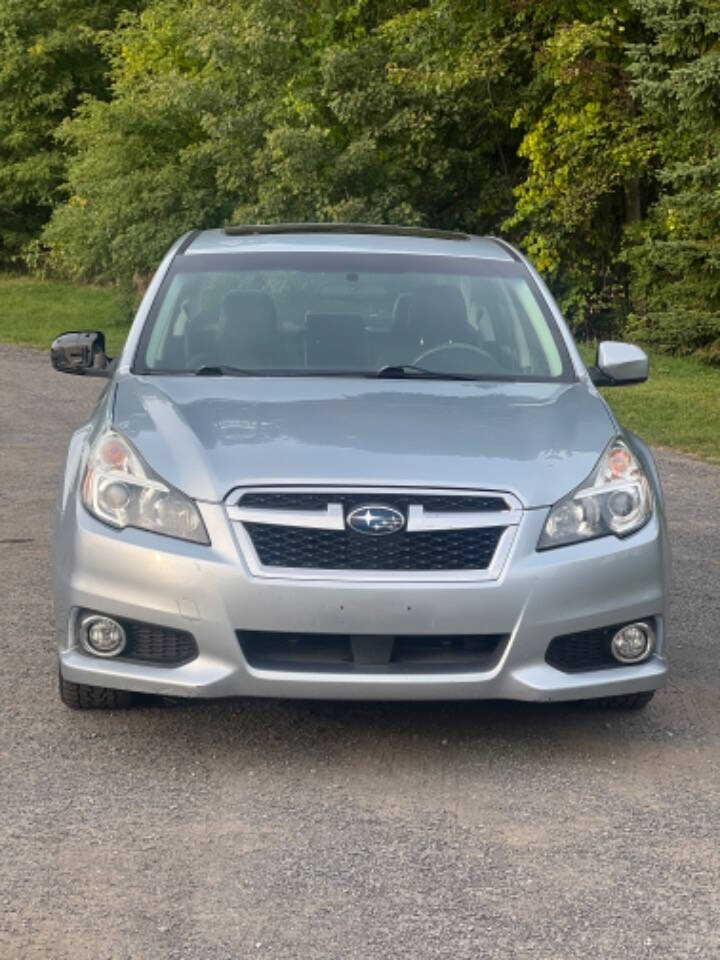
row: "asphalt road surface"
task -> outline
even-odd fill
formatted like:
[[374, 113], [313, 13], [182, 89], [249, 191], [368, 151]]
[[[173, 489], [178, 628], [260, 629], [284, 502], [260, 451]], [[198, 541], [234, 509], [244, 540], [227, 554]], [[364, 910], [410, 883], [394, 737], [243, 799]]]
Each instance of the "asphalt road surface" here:
[[66, 710], [56, 697], [56, 661], [51, 639], [49, 544], [55, 489], [68, 436], [89, 412], [102, 384], [55, 374], [40, 353], [0, 346], [0, 957], [4, 960], [140, 960], [257, 958], [523, 960], [720, 957], [720, 470], [662, 450], [658, 455], [669, 504], [675, 573], [671, 682], [642, 714], [611, 714], [577, 707], [500, 704], [314, 704], [302, 702], [238, 701], [148, 706], [130, 712], [79, 713]]

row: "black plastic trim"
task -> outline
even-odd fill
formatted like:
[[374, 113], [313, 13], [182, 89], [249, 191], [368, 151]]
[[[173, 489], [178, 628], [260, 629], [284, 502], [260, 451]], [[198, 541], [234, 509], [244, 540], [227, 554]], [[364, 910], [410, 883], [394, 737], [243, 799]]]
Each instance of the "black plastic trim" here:
[[[199, 654], [198, 644], [195, 638], [190, 632], [152, 623], [133, 620], [100, 611], [83, 609], [79, 614], [77, 620], [78, 628], [82, 617], [95, 615], [108, 617], [119, 623], [125, 631], [127, 639], [127, 646], [119, 656], [108, 658], [120, 662], [133, 662], [171, 668], [182, 666], [196, 659]], [[163, 649], [163, 636], [166, 644], [184, 650], [182, 656], [174, 657], [153, 656], [154, 646]]]
[[429, 674], [485, 672], [496, 667], [510, 637], [503, 634], [479, 635], [373, 635], [292, 633], [236, 630], [236, 634], [243, 655], [250, 666], [257, 669], [298, 672], [353, 674]]
[[175, 256], [179, 256], [184, 254], [192, 243], [201, 232], [199, 229], [192, 229], [175, 252]]
[[564, 673], [579, 673], [602, 669], [611, 669], [646, 664], [649, 657], [635, 664], [627, 664], [617, 660], [612, 654], [610, 643], [616, 632], [626, 626], [641, 621], [650, 625], [656, 633], [655, 619], [651, 617], [640, 617], [633, 620], [585, 631], [580, 631], [555, 637], [550, 642], [545, 653], [545, 661], [551, 666]]

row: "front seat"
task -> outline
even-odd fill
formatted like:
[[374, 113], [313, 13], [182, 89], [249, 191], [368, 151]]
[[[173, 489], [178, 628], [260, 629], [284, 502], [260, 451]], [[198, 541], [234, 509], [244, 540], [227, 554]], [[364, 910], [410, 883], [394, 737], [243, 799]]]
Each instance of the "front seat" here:
[[280, 366], [282, 362], [277, 317], [274, 302], [270, 295], [261, 291], [232, 290], [224, 298], [220, 313], [220, 326], [219, 345], [222, 352], [222, 363], [240, 368], [267, 369]]
[[395, 342], [404, 344], [416, 356], [437, 346], [455, 343], [474, 343], [475, 337], [468, 320], [466, 304], [461, 292], [455, 285], [424, 285], [405, 300], [396, 312], [396, 324], [393, 332]]

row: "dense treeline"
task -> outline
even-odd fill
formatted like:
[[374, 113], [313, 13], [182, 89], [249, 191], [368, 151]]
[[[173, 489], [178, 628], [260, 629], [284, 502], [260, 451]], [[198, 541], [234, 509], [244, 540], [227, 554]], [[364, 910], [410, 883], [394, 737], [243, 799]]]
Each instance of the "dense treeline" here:
[[585, 0], [96, 0], [0, 0], [0, 262], [87, 280], [126, 282], [150, 272], [169, 242], [186, 228], [232, 221], [339, 220], [409, 223], [506, 234], [528, 252], [551, 283], [577, 331], [591, 335], [626, 332], [667, 349], [698, 352], [720, 362], [720, 2], [711, 0]]

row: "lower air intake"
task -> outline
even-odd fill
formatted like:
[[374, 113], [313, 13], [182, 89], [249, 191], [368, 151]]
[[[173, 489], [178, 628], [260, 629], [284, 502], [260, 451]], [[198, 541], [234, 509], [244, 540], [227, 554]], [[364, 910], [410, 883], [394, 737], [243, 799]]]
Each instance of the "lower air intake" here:
[[284, 633], [264, 631], [238, 631], [237, 636], [245, 658], [251, 667], [271, 670], [367, 673], [428, 673], [485, 671], [494, 668], [508, 640], [506, 635], [367, 635]]

